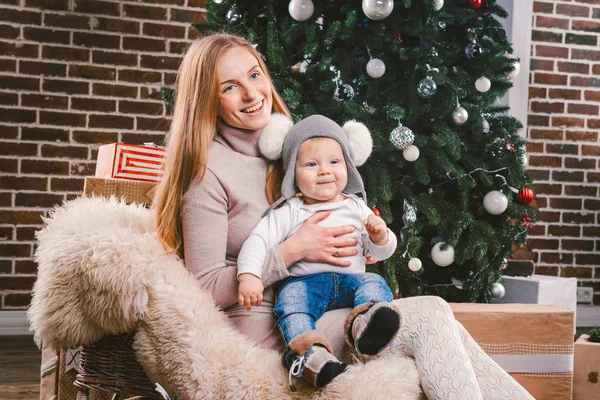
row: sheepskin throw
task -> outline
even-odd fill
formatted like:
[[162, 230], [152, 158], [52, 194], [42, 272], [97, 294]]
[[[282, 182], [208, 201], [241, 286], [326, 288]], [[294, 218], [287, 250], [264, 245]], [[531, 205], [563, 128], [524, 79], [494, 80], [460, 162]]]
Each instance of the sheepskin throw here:
[[156, 239], [151, 212], [140, 205], [128, 205], [114, 198], [78, 198], [55, 209], [37, 234], [39, 244], [36, 254], [39, 270], [28, 315], [37, 345], [43, 342], [54, 348], [69, 348], [93, 343], [105, 335], [135, 331], [134, 347], [137, 357], [150, 379], [161, 384], [167, 391], [186, 399], [418, 399], [420, 392], [418, 375], [413, 360], [392, 355], [352, 366], [323, 390], [315, 390], [302, 385], [296, 393], [288, 388], [287, 373], [277, 352], [260, 348], [236, 330], [214, 304], [210, 295], [202, 290], [177, 256], [165, 253]]

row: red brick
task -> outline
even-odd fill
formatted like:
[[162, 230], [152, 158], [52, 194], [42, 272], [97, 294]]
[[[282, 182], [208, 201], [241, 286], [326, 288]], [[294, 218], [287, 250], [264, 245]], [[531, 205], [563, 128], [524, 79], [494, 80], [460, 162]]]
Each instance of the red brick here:
[[127, 143], [136, 144], [150, 143], [150, 142], [158, 144], [163, 143], [165, 138], [165, 133], [156, 134], [142, 133], [134, 132], [136, 133], [122, 133], [121, 137], [123, 142]]
[[590, 7], [562, 4], [557, 4], [556, 13], [565, 15], [571, 17], [590, 17]]
[[[561, 272], [560, 276], [563, 277], [590, 278], [592, 277], [593, 268], [575, 267], [570, 267], [566, 268], [561, 268]], [[576, 254], [576, 264], [581, 264], [579, 261], [581, 254]]]
[[64, 96], [54, 96], [46, 94], [22, 94], [21, 97], [22, 105], [26, 107], [33, 107], [49, 109], [62, 109], [66, 110], [68, 107], [68, 97]]
[[538, 14], [535, 18], [536, 20], [535, 27], [541, 27], [558, 29], [562, 29], [569, 30], [569, 24], [570, 20], [568, 19], [557, 18], [545, 17]]
[[89, 83], [87, 82], [76, 81], [68, 80], [48, 79], [44, 79], [42, 89], [46, 92], [57, 92], [71, 94], [89, 94]]
[[595, 215], [592, 213], [583, 213], [579, 212], [575, 213], [569, 213], [565, 212], [562, 216], [562, 222], [566, 223], [575, 224], [594, 224], [595, 219]]
[[138, 66], [138, 55], [136, 54], [117, 52], [107, 52], [97, 50], [99, 51], [93, 51], [92, 55], [93, 63], [98, 64], [122, 65], [129, 66]]
[[571, 76], [570, 83], [573, 86], [577, 86], [600, 87], [600, 78], [588, 77]]
[[140, 83], [162, 83], [162, 76], [160, 72], [152, 71], [129, 70], [125, 69], [120, 69], [118, 79], [121, 81]]
[[589, 129], [600, 129], [600, 119], [588, 119], [587, 124]]
[[191, 40], [193, 40], [202, 36], [193, 26], [189, 26], [187, 29], [187, 38]]
[[565, 44], [573, 44], [589, 46], [596, 46], [598, 41], [597, 36], [591, 35], [582, 35], [567, 33], [565, 37]]
[[585, 199], [584, 204], [584, 209], [587, 210], [593, 210], [595, 211], [600, 210], [600, 200], [592, 199]]
[[89, 128], [104, 128], [127, 129], [133, 129], [134, 121], [132, 117], [128, 117], [115, 115], [89, 115]]
[[539, 115], [535, 115], [529, 114], [528, 117], [528, 125], [531, 126], [541, 126], [546, 127], [550, 125], [550, 120], [549, 116]]
[[122, 97], [133, 98], [137, 97], [137, 87], [120, 85], [107, 84], [93, 83], [93, 94], [95, 95], [115, 97]]
[[101, 99], [91, 98], [82, 98], [72, 97], [71, 102], [71, 109], [76, 110], [93, 111], [110, 112], [114, 112], [116, 109], [116, 101], [112, 100]]
[[[32, 260], [15, 260], [15, 274], [35, 274], [37, 271], [37, 264]], [[19, 227], [17, 231], [17, 240], [35, 240], [35, 236], [31, 235], [35, 232], [35, 230], [39, 230], [42, 226], [38, 227], [33, 226], [29, 227]], [[25, 239], [19, 234], [24, 231], [28, 231], [28, 235], [32, 239]], [[30, 231], [32, 234], [29, 234]]]
[[23, 33], [24, 39], [32, 41], [47, 43], [70, 44], [70, 32], [65, 30], [59, 30], [39, 28], [29, 27], [23, 27]]
[[165, 37], [181, 39], [185, 38], [186, 34], [186, 29], [184, 26], [180, 26], [161, 24], [144, 23], [143, 28], [143, 34], [147, 36]]
[[41, 13], [36, 11], [23, 11], [15, 9], [7, 8], [0, 8], [0, 20], [9, 22], [17, 24], [41, 25]]
[[207, 22], [206, 17], [206, 13], [203, 11], [192, 11], [188, 9], [181, 9], [171, 8], [171, 13], [170, 17], [171, 21], [184, 22], [195, 22], [200, 23]]
[[94, 33], [78, 32], [74, 32], [73, 37], [73, 44], [86, 47], [97, 48], [120, 49], [120, 37], [116, 35], [111, 35]]
[[535, 186], [535, 193], [540, 194], [553, 194], [557, 195], [562, 193], [562, 185], [556, 184], [540, 184], [536, 183]]
[[559, 240], [557, 239], [539, 239], [529, 238], [527, 241], [527, 245], [532, 248], [537, 250], [541, 250], [545, 249], [554, 250], [558, 249], [559, 244]]
[[102, 80], [115, 80], [116, 76], [116, 69], [112, 68], [99, 67], [95, 66], [83, 65], [69, 65], [69, 76], [73, 77]]
[[[0, 279], [0, 290], [8, 290], [6, 289], [15, 290], [26, 290], [30, 291], [31, 290], [36, 279], [36, 277], [23, 277], [11, 276], [7, 276]], [[30, 248], [32, 246], [26, 245]]]
[[140, 98], [142, 99], [146, 99], [163, 100], [160, 88], [152, 87], [140, 87]]
[[[597, 193], [597, 187], [593, 186], [568, 185], [565, 185], [565, 193], [566, 195], [589, 196], [596, 197]], [[537, 184], [536, 187], [537, 189]]]
[[561, 33], [546, 31], [540, 31], [534, 29], [532, 32], [532, 41], [537, 42], [549, 42], [562, 43], [563, 39], [563, 34]]
[[0, 155], [21, 156], [30, 156], [37, 155], [37, 144], [30, 143], [14, 142], [2, 142], [2, 146], [0, 146]]
[[544, 151], [544, 143], [538, 142], [529, 142], [528, 144], [527, 142], [526, 148], [527, 152], [532, 153], [543, 153]]
[[79, 175], [80, 176], [93, 176], [95, 172], [96, 164], [95, 160], [92, 162], [72, 162], [70, 166], [70, 175], [75, 176]]
[[25, 126], [21, 128], [21, 139], [25, 140], [42, 141], [58, 141], [69, 142], [69, 134], [68, 130], [48, 128], [34, 127], [25, 127]]
[[584, 127], [585, 125], [585, 120], [582, 118], [569, 117], [557, 116], [552, 116], [552, 126], [557, 127]]
[[532, 129], [530, 132], [530, 138], [533, 139], [557, 140], [562, 140], [563, 138], [563, 131], [561, 130], [548, 130], [536, 129]]
[[[40, 174], [63, 175], [69, 175], [69, 162], [54, 161], [21, 159], [21, 172], [27, 174], [27, 173]], [[19, 194], [16, 195], [19, 197]]]
[[67, 146], [54, 145], [48, 144], [43, 144], [41, 148], [41, 156], [48, 158], [59, 158], [82, 159], [87, 159], [89, 150], [87, 147], [77, 146], [71, 144]]
[[596, 115], [596, 117], [599, 113], [599, 106], [597, 105], [585, 104], [581, 104], [569, 103], [568, 106], [568, 113], [573, 114], [579, 114]]
[[18, 136], [18, 126], [2, 125], [0, 125], [0, 138], [3, 139], [16, 139]]
[[79, 13], [86, 13], [104, 15], [120, 16], [120, 11], [118, 3], [113, 3], [95, 0], [78, 0], [75, 4], [76, 6], [75, 11]]
[[574, 59], [580, 59], [588, 61], [600, 61], [600, 51], [573, 48], [571, 51], [571, 58]]
[[7, 105], [17, 106], [18, 104], [18, 93], [0, 92], [0, 104]]
[[25, 307], [29, 306], [32, 297], [31, 293], [7, 293], [4, 297], [4, 303], [5, 307], [21, 307], [25, 308]]
[[175, 86], [177, 75], [176, 73], [171, 73], [165, 72], [164, 75], [164, 84], [170, 86]]
[[40, 123], [49, 125], [70, 126], [86, 126], [86, 115], [77, 113], [58, 112], [40, 111]]
[[[193, 7], [202, 8], [206, 6], [207, 0], [188, 0], [188, 5], [189, 7]], [[162, 1], [160, 0], [154, 0], [157, 1]]]
[[0, 121], [6, 122], [25, 123], [31, 123], [36, 122], [36, 111], [32, 110], [23, 109], [15, 108], [0, 108]]
[[585, 100], [589, 101], [600, 102], [600, 91], [585, 91], [584, 98], [585, 96]]
[[119, 112], [126, 114], [141, 114], [158, 115], [162, 115], [164, 107], [162, 103], [120, 100], [119, 103]]
[[535, 273], [537, 274], [549, 276], [558, 276], [559, 270], [558, 272], [558, 267], [543, 266], [537, 265], [536, 265], [535, 269]]
[[37, 58], [39, 53], [39, 46], [36, 44], [21, 44], [23, 43], [16, 44], [12, 43], [0, 42], [0, 53], [4, 56], [9, 56], [23, 58]]
[[141, 57], [141, 68], [147, 68], [157, 70], [165, 69], [170, 70], [178, 70], [181, 61], [181, 57], [163, 57], [143, 55]]
[[556, 103], [558, 102], [553, 103], [533, 101], [531, 104], [531, 111], [538, 113], [564, 113], [565, 108], [564, 103]]
[[593, 142], [597, 141], [598, 136], [598, 132], [576, 131], [567, 131], [566, 134], [566, 140], [579, 141], [589, 141]]
[[[17, 193], [15, 199], [15, 205], [18, 207], [38, 207], [51, 208], [58, 204], [61, 204], [63, 200], [63, 196], [62, 195], [47, 193]], [[68, 171], [68, 162], [64, 162], [66, 165]], [[62, 176], [66, 174], [61, 173]], [[49, 171], [49, 173], [54, 173]]]
[[[563, 182], [583, 182], [583, 172], [579, 171], [552, 171], [552, 176], [553, 180]], [[559, 200], [568, 200], [566, 199], [556, 199]]]
[[87, 131], [73, 131], [73, 140], [78, 143], [87, 144], [104, 144], [116, 142], [118, 141], [118, 132], [107, 132], [91, 131], [85, 130]]
[[[539, 211], [537, 215], [538, 217], [538, 221], [541, 222], [558, 222], [560, 219], [560, 212], [540, 211]], [[537, 184], [536, 187], [537, 189]]]
[[558, 253], [541, 253], [540, 258], [540, 263], [569, 265], [573, 263], [573, 258], [572, 254]]
[[113, 32], [133, 34], [138, 34], [140, 31], [140, 23], [135, 21], [127, 20], [120, 18], [96, 18], [96, 25], [94, 26], [94, 30], [108, 31]]
[[84, 178], [51, 178], [51, 191], [56, 192], [82, 192], [84, 184]]
[[20, 30], [18, 27], [14, 27], [9, 25], [0, 25], [0, 37], [3, 38], [9, 39], [13, 39], [13, 40], [18, 38], [20, 34]]
[[46, 26], [61, 27], [69, 29], [90, 29], [90, 17], [70, 14], [54, 14], [46, 12], [44, 14], [44, 25]]
[[588, 182], [592, 182], [599, 183], [600, 181], [600, 173], [590, 172], [588, 172], [587, 175], [587, 180]]
[[12, 59], [0, 59], [0, 71], [12, 72], [16, 72], [16, 60]]
[[149, 19], [154, 20], [167, 20], [167, 9], [162, 7], [153, 7], [134, 5], [123, 5], [123, 15], [129, 18]]
[[592, 251], [594, 247], [594, 240], [587, 241], [589, 240], [575, 240], [563, 239], [561, 242], [563, 250], [567, 250]]
[[[19, 191], [24, 190], [34, 190], [43, 191], [47, 190], [47, 186], [48, 182], [47, 178], [32, 177], [14, 176], [0, 176], [0, 189], [15, 190]], [[10, 223], [2, 219], [1, 220], [5, 223]]]
[[43, 10], [69, 10], [69, 0], [25, 0], [25, 6], [33, 8], [40, 8]]
[[[576, 263], [580, 265], [600, 265], [600, 254], [576, 254]], [[591, 274], [587, 277], [591, 277]]]
[[583, 236], [588, 237], [600, 237], [600, 226], [584, 226], [583, 229]]
[[76, 61], [85, 62], [89, 61], [89, 50], [85, 49], [81, 49], [65, 47], [49, 46], [44, 45], [42, 49], [42, 58], [47, 59], [53, 59], [69, 61]]
[[582, 155], [593, 156], [600, 156], [600, 146], [583, 145], [582, 148]]
[[[0, 158], [0, 172], [9, 173], [17, 173], [18, 171], [18, 167], [19, 161], [18, 159], [8, 158]], [[0, 238], [1, 240], [1, 236], [0, 234]]]
[[547, 170], [542, 170], [532, 169], [527, 172], [533, 177], [536, 182], [541, 181], [545, 181], [549, 180], [550, 174], [551, 173]]
[[566, 85], [569, 78], [565, 75], [552, 74], [540, 73], [534, 73], [534, 82], [536, 83], [550, 85]]
[[578, 237], [580, 236], [581, 228], [580, 226], [567, 226], [561, 225], [557, 226], [555, 225], [551, 225], [547, 227], [549, 236], [565, 236]]
[[5, 260], [0, 260], [0, 274], [11, 274], [12, 272], [12, 260], [7, 260], [9, 259]]
[[162, 131], [167, 131], [170, 125], [170, 120], [163, 118], [154, 118], [136, 117], [137, 125], [136, 129], [139, 130]]
[[594, 32], [600, 32], [600, 23], [594, 21], [584, 20], [572, 20], [572, 30], [578, 30]]
[[[145, 0], [145, 3], [164, 4], [178, 5], [183, 6], [185, 2], [185, 0]], [[187, 5], [190, 7], [204, 7], [204, 5], [200, 6], [196, 6], [189, 4]], [[205, 2], [205, 0], [204, 0], [204, 4]]]
[[27, 74], [39, 76], [39, 75], [46, 76], [66, 76], [66, 71], [67, 67], [66, 64], [53, 63], [39, 62], [34, 61], [20, 60], [19, 63], [19, 74]]
[[2, 75], [0, 78], [0, 87], [4, 89], [22, 90], [33, 91], [40, 91], [40, 78], [25, 77], [11, 76], [6, 76]]
[[134, 37], [123, 37], [123, 49], [128, 50], [137, 50], [147, 52], [164, 52], [166, 48], [164, 40], [153, 39]]
[[529, 165], [533, 167], [562, 167], [562, 157], [537, 156], [531, 155], [529, 157]]
[[530, 99], [535, 98], [546, 98], [547, 94], [547, 90], [546, 88], [534, 87], [529, 87], [529, 97]]
[[530, 63], [530, 70], [533, 71], [541, 70], [548, 71], [553, 71], [554, 69], [554, 60], [552, 60], [532, 59]]
[[558, 67], [558, 71], [561, 72], [573, 73], [584, 74], [589, 74], [590, 68], [591, 67], [587, 64], [576, 63], [570, 62], [559, 62], [557, 63]]
[[580, 100], [582, 91], [581, 90], [565, 89], [550, 88], [549, 91], [549, 97], [552, 98], [557, 98], [575, 100]]
[[170, 41], [169, 46], [169, 53], [181, 55], [182, 54], [184, 54], [190, 44], [189, 42]]

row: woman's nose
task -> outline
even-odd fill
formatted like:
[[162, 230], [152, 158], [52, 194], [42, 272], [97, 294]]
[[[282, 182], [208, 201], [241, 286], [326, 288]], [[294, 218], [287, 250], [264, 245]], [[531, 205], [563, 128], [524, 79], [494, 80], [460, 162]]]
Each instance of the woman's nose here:
[[247, 101], [250, 101], [257, 97], [257, 92], [255, 88], [250, 85], [245, 85], [243, 89], [243, 99]]

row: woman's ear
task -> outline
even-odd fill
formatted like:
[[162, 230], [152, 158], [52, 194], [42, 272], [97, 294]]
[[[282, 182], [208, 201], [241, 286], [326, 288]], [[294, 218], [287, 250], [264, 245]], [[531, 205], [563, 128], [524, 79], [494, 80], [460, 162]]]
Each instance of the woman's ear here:
[[364, 164], [372, 152], [373, 146], [372, 138], [368, 129], [364, 124], [353, 120], [350, 120], [345, 123], [342, 128], [349, 140], [349, 145], [354, 161], [354, 166], [360, 166]]
[[282, 149], [285, 137], [293, 125], [293, 121], [283, 114], [273, 113], [270, 120], [269, 124], [264, 128], [259, 140], [259, 148], [262, 154], [267, 158], [273, 160], [279, 159], [281, 157]]

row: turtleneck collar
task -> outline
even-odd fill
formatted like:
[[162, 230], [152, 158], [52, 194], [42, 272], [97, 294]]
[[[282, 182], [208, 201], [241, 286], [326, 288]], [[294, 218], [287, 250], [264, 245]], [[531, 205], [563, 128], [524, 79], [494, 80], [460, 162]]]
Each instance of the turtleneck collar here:
[[262, 130], [247, 130], [233, 127], [224, 122], [221, 118], [217, 118], [217, 130], [218, 134], [215, 138], [216, 141], [232, 149], [237, 152], [248, 156], [257, 157], [263, 157], [259, 149], [259, 140]]

